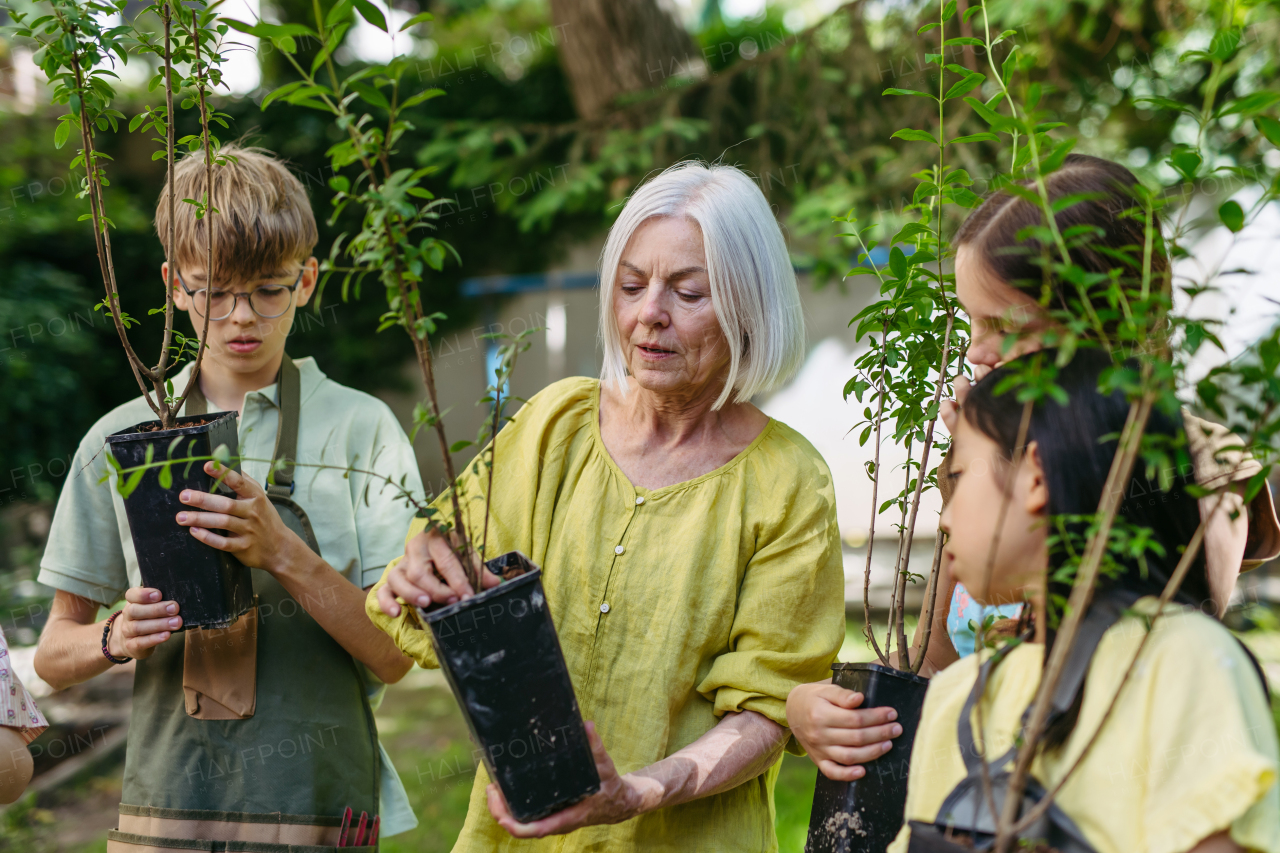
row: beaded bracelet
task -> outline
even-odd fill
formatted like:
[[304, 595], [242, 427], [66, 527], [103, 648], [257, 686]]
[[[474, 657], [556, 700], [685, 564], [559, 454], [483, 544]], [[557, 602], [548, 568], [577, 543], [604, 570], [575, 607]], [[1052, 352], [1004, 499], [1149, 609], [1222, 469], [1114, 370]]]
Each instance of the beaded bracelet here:
[[108, 646], [108, 640], [112, 626], [116, 619], [120, 616], [122, 611], [115, 611], [106, 621], [103, 632], [101, 648], [102, 653], [107, 660], [114, 664], [124, 664], [134, 659], [129, 657], [118, 658], [110, 653]]

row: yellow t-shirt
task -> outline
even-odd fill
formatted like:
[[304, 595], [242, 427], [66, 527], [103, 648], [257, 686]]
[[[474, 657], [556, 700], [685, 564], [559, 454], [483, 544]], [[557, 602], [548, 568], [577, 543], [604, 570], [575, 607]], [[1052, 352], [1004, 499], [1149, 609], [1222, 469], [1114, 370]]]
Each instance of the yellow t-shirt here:
[[[799, 434], [774, 419], [733, 461], [703, 476], [654, 491], [634, 487], [608, 455], [599, 432], [599, 381], [577, 377], [555, 383], [534, 397], [498, 437], [487, 555], [519, 549], [542, 568], [546, 594], [584, 719], [593, 720], [620, 774], [646, 767], [690, 744], [711, 729], [725, 712], [753, 710], [785, 726], [785, 700], [793, 686], [826, 678], [843, 639], [843, 573], [831, 474], [817, 451]], [[492, 820], [485, 802], [486, 773], [478, 771], [465, 825], [455, 850], [550, 851], [776, 851], [773, 802], [777, 764], [769, 772], [728, 791], [611, 826], [598, 826], [539, 841], [513, 839]], [[423, 666], [438, 666], [427, 634], [407, 611], [394, 621], [381, 613], [372, 592], [366, 606], [371, 619]], [[483, 517], [483, 485], [467, 469], [462, 492], [474, 542]], [[413, 537], [424, 527], [419, 519], [408, 532]]]
[[[1280, 853], [1280, 788], [1277, 784], [1278, 752], [1275, 727], [1257, 672], [1237, 642], [1221, 624], [1197, 612], [1172, 607], [1158, 622], [1102, 733], [1055, 800], [1099, 853], [1178, 853], [1229, 827], [1233, 840], [1247, 850]], [[966, 774], [957, 744], [956, 723], [978, 672], [977, 654], [955, 664], [931, 680], [911, 760], [906, 819], [933, 822], [945, 799]], [[1050, 789], [1068, 772], [1097, 728], [1145, 631], [1145, 620], [1129, 615], [1112, 627], [1102, 639], [1087, 675], [1079, 721], [1062, 749], [1036, 760], [1032, 774]], [[992, 758], [1007, 751], [1040, 682], [1044, 647], [1028, 643], [1013, 650], [996, 669], [982, 701], [986, 754]], [[888, 851], [906, 853], [909, 830], [905, 825]], [[1153, 614], [1156, 600], [1141, 599], [1135, 608]]]

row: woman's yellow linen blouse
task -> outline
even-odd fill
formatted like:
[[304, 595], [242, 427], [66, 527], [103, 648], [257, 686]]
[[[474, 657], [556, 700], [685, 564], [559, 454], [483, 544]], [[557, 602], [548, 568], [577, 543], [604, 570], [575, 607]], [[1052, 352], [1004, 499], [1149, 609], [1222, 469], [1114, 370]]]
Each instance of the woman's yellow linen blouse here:
[[[1246, 850], [1280, 853], [1280, 790], [1277, 786], [1277, 736], [1259, 677], [1247, 655], [1221, 624], [1197, 612], [1172, 607], [1156, 624], [1139, 661], [1098, 739], [1061, 791], [1056, 803], [1071, 817], [1098, 853], [1183, 853], [1207, 837], [1229, 828], [1232, 839]], [[931, 822], [965, 772], [957, 741], [956, 723], [978, 672], [977, 654], [955, 663], [931, 680], [911, 758], [906, 819]], [[1095, 731], [1138, 647], [1146, 622], [1128, 615], [1104, 634], [1087, 675], [1078, 722], [1063, 748], [1033, 762], [1032, 774], [1050, 789], [1063, 778]], [[1026, 644], [1013, 650], [995, 670], [981, 704], [988, 757], [1005, 753], [1020, 727], [1021, 714], [1034, 698], [1042, 673], [1043, 645]], [[906, 853], [909, 829], [904, 826], [888, 853]], [[1134, 609], [1154, 614], [1155, 598], [1140, 599]]]
[[[773, 419], [747, 448], [724, 466], [689, 481], [651, 491], [633, 486], [605, 450], [599, 430], [599, 381], [576, 377], [553, 384], [530, 400], [498, 436], [488, 555], [520, 550], [543, 568], [543, 583], [584, 719], [593, 720], [620, 774], [648, 766], [699, 739], [727, 712], [755, 711], [785, 726], [785, 700], [793, 686], [826, 678], [844, 637], [843, 572], [831, 474], [818, 452], [795, 431]], [[777, 764], [769, 772], [728, 791], [611, 826], [598, 826], [539, 841], [513, 839], [492, 820], [485, 802], [486, 772], [478, 770], [468, 815], [455, 850], [548, 851], [776, 851], [773, 798]], [[384, 616], [375, 602], [376, 586], [367, 599], [369, 617], [422, 666], [438, 666], [429, 640], [407, 607], [397, 620]], [[483, 517], [483, 483], [469, 469], [463, 480], [464, 507], [475, 542]], [[421, 519], [410, 528], [409, 538], [424, 529]]]

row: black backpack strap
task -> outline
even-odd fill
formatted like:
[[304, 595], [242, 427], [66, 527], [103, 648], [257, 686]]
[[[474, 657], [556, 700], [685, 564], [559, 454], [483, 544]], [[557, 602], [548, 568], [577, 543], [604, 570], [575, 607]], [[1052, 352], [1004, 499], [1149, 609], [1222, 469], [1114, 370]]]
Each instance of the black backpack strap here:
[[[1052, 698], [1049, 719], [1050, 723], [1069, 711], [1083, 686], [1092, 657], [1104, 634], [1122, 617], [1124, 613], [1140, 596], [1130, 591], [1109, 591], [1095, 598], [1081, 624], [1077, 639]], [[984, 663], [962, 710], [957, 725], [957, 737], [968, 775], [976, 777], [980, 771], [978, 752], [971, 722], [972, 711], [979, 698], [979, 688], [989, 682], [992, 672], [1011, 648], [1006, 646]], [[988, 763], [997, 770], [1013, 757], [1015, 747], [1005, 755]], [[1024, 728], [1029, 720], [1031, 711], [1030, 705], [1024, 712], [1022, 722]]]
[[[983, 664], [957, 721], [957, 740], [966, 769], [966, 776], [945, 799], [934, 822], [935, 826], [948, 826], [971, 834], [975, 842], [989, 838], [994, 831], [994, 820], [986, 803], [981, 780], [983, 770], [972, 727], [972, 712], [980, 697], [979, 688], [989, 682], [993, 672], [1011, 648], [1007, 646]], [[1084, 685], [1092, 658], [1103, 636], [1139, 597], [1136, 593], [1125, 591], [1108, 591], [1097, 596], [1081, 624], [1077, 639], [1051, 701], [1049, 721], [1053, 722], [1071, 709]], [[1063, 846], [1076, 850], [1091, 850], [1079, 830], [1066, 814], [1054, 804], [1036, 832], [1052, 832]], [[1010, 774], [1005, 768], [1017, 755], [1016, 743], [1003, 754], [988, 763], [988, 772], [992, 779], [992, 793], [997, 810], [1002, 809]], [[1030, 803], [1044, 797], [1044, 790], [1031, 779], [1025, 795]], [[1021, 718], [1024, 730], [1032, 709], [1029, 705]], [[975, 844], [975, 849], [986, 849], [982, 844]]]

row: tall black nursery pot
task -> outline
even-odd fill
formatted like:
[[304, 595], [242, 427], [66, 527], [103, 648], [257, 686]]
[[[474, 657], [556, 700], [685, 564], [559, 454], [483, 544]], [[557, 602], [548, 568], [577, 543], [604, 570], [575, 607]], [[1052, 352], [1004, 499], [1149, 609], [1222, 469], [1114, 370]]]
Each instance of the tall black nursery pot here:
[[866, 773], [862, 778], [851, 782], [836, 782], [818, 773], [805, 853], [882, 853], [898, 833], [903, 823], [911, 750], [919, 723], [928, 679], [877, 664], [855, 663], [832, 664], [835, 685], [865, 694], [863, 708], [892, 707], [897, 711], [897, 721], [903, 728], [902, 734], [893, 740], [893, 748], [883, 756], [865, 765]]
[[437, 657], [461, 708], [473, 738], [480, 748], [488, 774], [500, 787], [515, 819], [525, 823], [552, 814], [600, 790], [600, 782], [570, 677], [546, 601], [540, 570], [518, 552], [511, 552], [485, 563], [496, 575], [522, 568], [527, 572], [466, 600], [440, 608], [421, 612], [429, 626]]
[[[204, 461], [174, 463], [169, 468], [173, 481], [167, 489], [160, 481], [160, 467], [148, 469], [124, 503], [144, 586], [158, 589], [166, 600], [177, 601], [184, 629], [227, 627], [251, 608], [253, 601], [251, 570], [229, 554], [202, 543], [176, 522], [176, 514], [188, 508], [178, 500], [183, 488], [211, 492], [217, 479], [204, 472]], [[226, 445], [234, 457], [238, 445], [237, 416], [234, 411], [178, 418], [174, 429], [161, 430], [159, 421], [148, 421], [109, 436], [106, 440], [114, 457], [123, 468], [145, 465], [149, 447], [153, 462], [211, 456], [220, 445]]]

